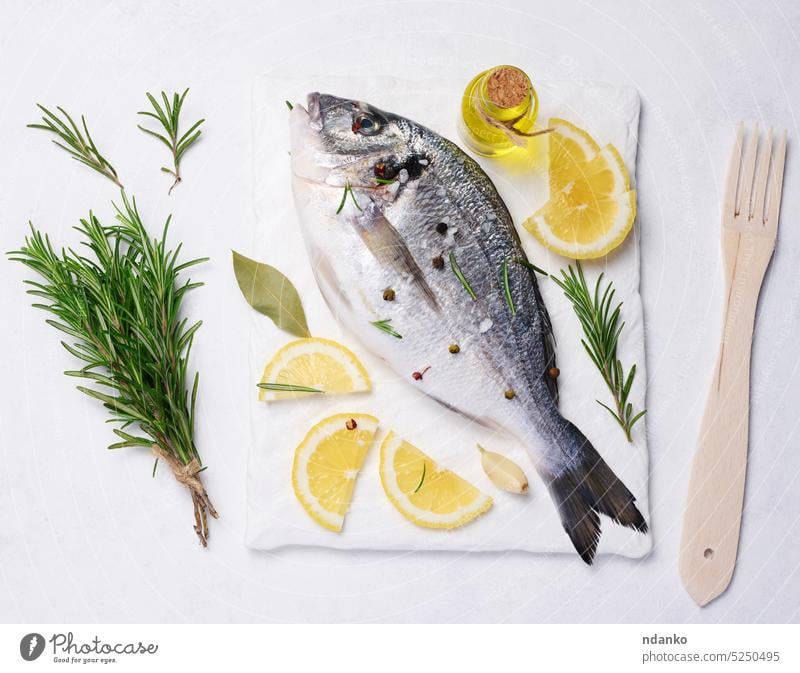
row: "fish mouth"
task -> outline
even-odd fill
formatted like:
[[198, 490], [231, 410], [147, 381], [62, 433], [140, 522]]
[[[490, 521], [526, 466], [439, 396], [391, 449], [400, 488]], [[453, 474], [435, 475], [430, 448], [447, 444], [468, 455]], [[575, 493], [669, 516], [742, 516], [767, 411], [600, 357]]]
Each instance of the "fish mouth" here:
[[312, 92], [307, 95], [307, 112], [309, 116], [309, 122], [316, 124], [321, 124], [320, 92]]

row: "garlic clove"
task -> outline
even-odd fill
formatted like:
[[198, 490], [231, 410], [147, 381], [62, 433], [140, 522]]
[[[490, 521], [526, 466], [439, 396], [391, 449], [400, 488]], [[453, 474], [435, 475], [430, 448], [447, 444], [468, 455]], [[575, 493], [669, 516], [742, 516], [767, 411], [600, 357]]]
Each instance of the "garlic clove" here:
[[511, 460], [498, 453], [488, 451], [478, 444], [478, 448], [481, 454], [481, 464], [489, 479], [499, 488], [508, 492], [520, 494], [527, 493], [529, 488], [527, 477], [521, 468]]

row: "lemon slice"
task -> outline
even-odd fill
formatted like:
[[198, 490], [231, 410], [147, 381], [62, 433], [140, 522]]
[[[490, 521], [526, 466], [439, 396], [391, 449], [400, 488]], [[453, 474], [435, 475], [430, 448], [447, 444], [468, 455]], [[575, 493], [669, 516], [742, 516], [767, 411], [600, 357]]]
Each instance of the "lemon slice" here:
[[318, 523], [326, 529], [337, 532], [341, 531], [351, 502], [356, 479], [377, 431], [378, 419], [367, 414], [336, 414], [321, 421], [312, 427], [295, 451], [292, 473], [292, 482], [295, 495], [308, 514]]
[[554, 128], [549, 137], [549, 166], [550, 200], [524, 222], [524, 226], [547, 248], [561, 255], [577, 259], [597, 258], [605, 255], [622, 243], [632, 228], [636, 213], [636, 192], [630, 189], [630, 178], [626, 167], [617, 149], [611, 143], [601, 149], [588, 133], [563, 120], [551, 119], [548, 125]]
[[384, 490], [392, 503], [405, 518], [421, 527], [444, 529], [452, 529], [466, 524], [492, 507], [492, 499], [471, 484], [454, 473], [441, 467], [430, 457], [391, 431], [382, 443], [380, 451], [380, 476]]
[[[338, 342], [321, 338], [306, 338], [293, 341], [282, 347], [266, 365], [260, 383], [303, 388], [330, 394], [340, 394], [367, 391], [371, 389], [371, 382], [367, 371], [354, 353]], [[308, 390], [269, 390], [259, 387], [259, 401], [272, 401], [297, 398], [317, 394]]]

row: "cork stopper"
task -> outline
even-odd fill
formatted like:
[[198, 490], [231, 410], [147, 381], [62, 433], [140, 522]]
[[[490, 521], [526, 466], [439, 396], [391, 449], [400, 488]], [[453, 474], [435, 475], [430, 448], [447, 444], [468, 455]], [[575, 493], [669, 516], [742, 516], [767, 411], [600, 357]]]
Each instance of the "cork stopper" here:
[[490, 75], [487, 82], [487, 94], [490, 102], [501, 108], [511, 108], [523, 103], [530, 90], [530, 80], [521, 70], [507, 66], [503, 66], [494, 70]]

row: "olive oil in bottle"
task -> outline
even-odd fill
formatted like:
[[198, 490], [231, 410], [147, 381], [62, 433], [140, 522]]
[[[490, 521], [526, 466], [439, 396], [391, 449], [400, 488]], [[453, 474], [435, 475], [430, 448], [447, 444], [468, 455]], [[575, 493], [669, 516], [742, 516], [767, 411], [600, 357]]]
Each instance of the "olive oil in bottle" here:
[[529, 77], [520, 69], [513, 66], [503, 65], [484, 71], [471, 80], [463, 95], [461, 106], [461, 121], [459, 128], [462, 139], [470, 149], [483, 156], [500, 157], [518, 149], [527, 148], [529, 138], [540, 133], [533, 131], [538, 109], [538, 97]]

